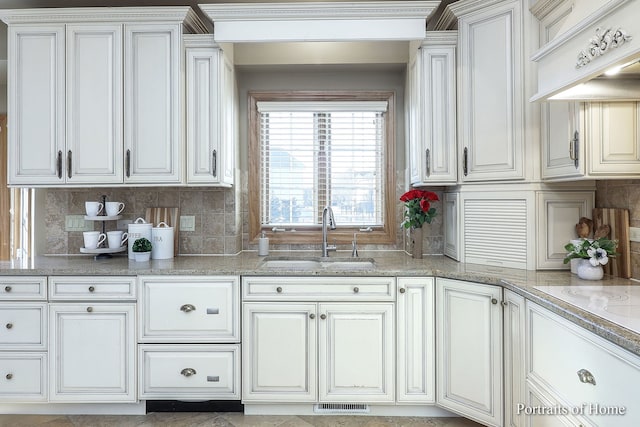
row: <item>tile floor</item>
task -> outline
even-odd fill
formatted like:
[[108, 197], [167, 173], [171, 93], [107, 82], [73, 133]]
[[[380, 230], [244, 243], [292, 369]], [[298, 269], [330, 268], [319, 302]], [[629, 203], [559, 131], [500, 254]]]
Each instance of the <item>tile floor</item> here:
[[97, 416], [75, 415], [71, 416], [49, 415], [0, 415], [0, 427], [148, 427], [152, 426], [165, 427], [472, 427], [481, 425], [472, 421], [461, 418], [388, 417], [358, 416], [250, 416], [239, 413], [208, 412], [204, 413], [181, 413], [160, 412], [148, 414], [144, 416]]

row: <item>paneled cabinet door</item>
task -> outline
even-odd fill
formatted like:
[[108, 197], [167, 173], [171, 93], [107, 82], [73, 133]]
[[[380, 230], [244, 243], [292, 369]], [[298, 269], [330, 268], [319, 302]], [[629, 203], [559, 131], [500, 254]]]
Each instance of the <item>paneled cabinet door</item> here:
[[319, 304], [318, 313], [319, 359], [319, 401], [324, 402], [340, 401], [355, 402], [394, 402], [394, 360], [393, 303], [372, 303], [344, 304]]
[[398, 278], [397, 311], [397, 368], [396, 372], [397, 394], [396, 401], [404, 403], [435, 403], [435, 355], [434, 278]]
[[180, 94], [181, 70], [180, 24], [124, 24], [124, 126], [125, 182], [130, 183], [158, 184], [177, 183], [182, 182], [182, 164], [183, 160], [180, 128], [182, 105]]
[[478, 10], [476, 3], [464, 2], [460, 7], [470, 6], [471, 10], [463, 12], [458, 21], [459, 42], [458, 91], [458, 124], [463, 181], [520, 180], [524, 178], [524, 110], [527, 102], [524, 96], [523, 54], [522, 1], [502, 1], [496, 5]]
[[189, 184], [220, 184], [229, 185], [233, 184], [235, 144], [234, 97], [235, 87], [233, 73], [233, 68], [219, 47], [201, 47], [202, 42], [190, 44], [189, 39], [185, 38], [186, 52], [187, 108], [187, 179]]
[[457, 39], [457, 33], [453, 31], [431, 32], [410, 64], [408, 73], [409, 105], [409, 127], [411, 184], [416, 185], [445, 183], [454, 184], [457, 180], [456, 157], [456, 135], [455, 46]]
[[135, 331], [135, 304], [76, 303], [70, 304], [50, 304], [49, 316], [50, 336], [49, 348], [50, 356], [50, 401], [110, 403], [111, 402], [136, 402]]
[[580, 177], [584, 175], [585, 169], [584, 133], [581, 104], [576, 102], [550, 102], [541, 104], [542, 173], [543, 179], [555, 179]]
[[82, 24], [84, 25], [66, 25], [67, 54], [66, 79], [67, 98], [66, 125], [67, 149], [64, 154], [66, 163], [66, 183], [123, 183], [122, 88], [122, 24]]
[[490, 426], [501, 426], [503, 421], [502, 404], [502, 312], [501, 308], [502, 292], [501, 287], [455, 280], [438, 278], [436, 284], [436, 316], [437, 404], [456, 413]]
[[243, 402], [315, 402], [317, 398], [317, 357], [316, 338], [317, 306], [313, 303], [245, 303], [243, 307], [242, 358]]
[[42, 185], [63, 183], [65, 179], [62, 162], [65, 155], [65, 81], [64, 58], [65, 50], [64, 25], [21, 25], [9, 27], [8, 34], [9, 77], [8, 84], [8, 183], [16, 185]]

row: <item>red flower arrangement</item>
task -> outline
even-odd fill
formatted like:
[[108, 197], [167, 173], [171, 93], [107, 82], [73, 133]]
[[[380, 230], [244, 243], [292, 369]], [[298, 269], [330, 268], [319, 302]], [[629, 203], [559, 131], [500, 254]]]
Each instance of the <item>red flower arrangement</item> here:
[[432, 220], [436, 215], [436, 209], [430, 205], [434, 201], [440, 201], [436, 193], [429, 191], [425, 191], [416, 189], [412, 189], [403, 194], [400, 198], [400, 201], [404, 202], [405, 206], [404, 220], [401, 225], [405, 228], [421, 228], [425, 222], [430, 224]]

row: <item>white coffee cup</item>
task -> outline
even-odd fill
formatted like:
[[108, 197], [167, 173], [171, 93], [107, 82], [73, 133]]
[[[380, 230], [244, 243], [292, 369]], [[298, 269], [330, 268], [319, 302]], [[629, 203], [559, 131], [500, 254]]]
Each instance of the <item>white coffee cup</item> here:
[[84, 241], [84, 245], [85, 249], [95, 249], [107, 238], [106, 234], [95, 231], [89, 231], [87, 232], [83, 232]]
[[106, 215], [109, 216], [115, 216], [119, 214], [124, 210], [125, 206], [125, 204], [121, 202], [106, 202], [105, 205]]
[[123, 246], [127, 242], [128, 238], [128, 233], [124, 232], [120, 230], [112, 231], [107, 232], [108, 248], [119, 248]]
[[86, 202], [85, 203], [86, 215], [89, 216], [97, 216], [102, 210], [104, 206], [101, 202], [96, 202], [88, 201]]

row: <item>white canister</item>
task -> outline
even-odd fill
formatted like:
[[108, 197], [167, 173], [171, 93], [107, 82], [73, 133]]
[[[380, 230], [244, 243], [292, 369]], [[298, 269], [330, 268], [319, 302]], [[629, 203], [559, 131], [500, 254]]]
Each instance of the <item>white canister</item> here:
[[169, 259], [174, 257], [174, 228], [169, 226], [164, 222], [160, 222], [157, 226], [152, 228], [152, 238], [151, 240], [152, 244], [151, 259]]
[[152, 239], [152, 224], [147, 222], [142, 218], [138, 218], [132, 223], [128, 224], [128, 259], [134, 259], [132, 247], [134, 242], [138, 239], [144, 237], [151, 241]]

